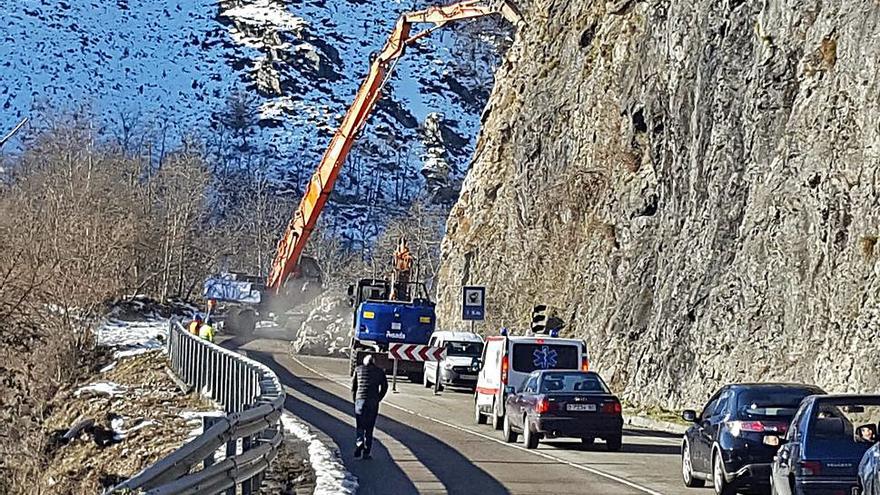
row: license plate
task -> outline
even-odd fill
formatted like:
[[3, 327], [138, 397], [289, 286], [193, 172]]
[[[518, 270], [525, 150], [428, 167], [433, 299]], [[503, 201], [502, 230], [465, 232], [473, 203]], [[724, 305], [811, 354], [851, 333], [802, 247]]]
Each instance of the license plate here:
[[470, 380], [474, 379], [473, 380], [477, 379], [477, 375], [465, 374], [460, 375], [461, 380], [462, 379]]
[[766, 445], [774, 447], [778, 447], [781, 444], [779, 436], [773, 435], [766, 435], [763, 439], [763, 443]]
[[596, 412], [596, 404], [568, 404], [566, 409], [569, 411], [577, 411]]

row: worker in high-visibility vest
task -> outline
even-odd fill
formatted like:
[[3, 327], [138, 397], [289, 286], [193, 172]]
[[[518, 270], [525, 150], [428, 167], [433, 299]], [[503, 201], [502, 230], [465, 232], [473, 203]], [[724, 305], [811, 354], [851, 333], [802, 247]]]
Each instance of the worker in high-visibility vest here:
[[210, 319], [212, 314], [216, 308], [217, 302], [215, 299], [209, 299], [207, 303], [207, 309], [205, 319], [208, 320]]
[[199, 330], [203, 323], [201, 314], [196, 314], [193, 318], [192, 322], [188, 325], [188, 332], [194, 335], [199, 335]]
[[207, 319], [199, 328], [198, 335], [201, 338], [206, 340], [210, 342], [214, 342], [214, 328]]

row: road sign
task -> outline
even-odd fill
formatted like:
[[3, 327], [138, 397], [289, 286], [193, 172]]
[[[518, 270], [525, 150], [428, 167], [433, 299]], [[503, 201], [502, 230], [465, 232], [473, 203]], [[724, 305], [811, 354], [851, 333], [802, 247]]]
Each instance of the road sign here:
[[462, 319], [467, 321], [484, 320], [485, 316], [485, 287], [479, 286], [463, 286]]
[[393, 343], [389, 345], [388, 357], [391, 359], [413, 361], [440, 361], [444, 359], [446, 355], [446, 347], [434, 347], [427, 345]]

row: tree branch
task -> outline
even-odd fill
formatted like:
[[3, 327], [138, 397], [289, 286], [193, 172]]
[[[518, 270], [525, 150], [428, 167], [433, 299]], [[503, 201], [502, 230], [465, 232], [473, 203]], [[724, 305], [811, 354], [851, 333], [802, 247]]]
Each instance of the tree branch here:
[[26, 117], [20, 121], [7, 135], [0, 140], [0, 148], [2, 148], [5, 143], [10, 139], [30, 120]]

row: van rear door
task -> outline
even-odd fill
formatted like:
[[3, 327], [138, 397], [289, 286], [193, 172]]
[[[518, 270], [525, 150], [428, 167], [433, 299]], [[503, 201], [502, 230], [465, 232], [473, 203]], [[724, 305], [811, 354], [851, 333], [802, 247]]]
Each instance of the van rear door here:
[[514, 372], [526, 375], [534, 371], [554, 369], [565, 370], [578, 370], [581, 366], [581, 345], [577, 342], [543, 342], [539, 340], [534, 342], [514, 342], [512, 351], [511, 366]]
[[478, 377], [477, 389], [478, 397], [478, 402], [482, 403], [481, 396], [488, 395], [488, 400], [491, 404], [491, 397], [496, 394], [500, 386], [501, 370], [501, 361], [505, 340], [502, 338], [490, 338], [486, 340], [484, 351], [483, 365]]

